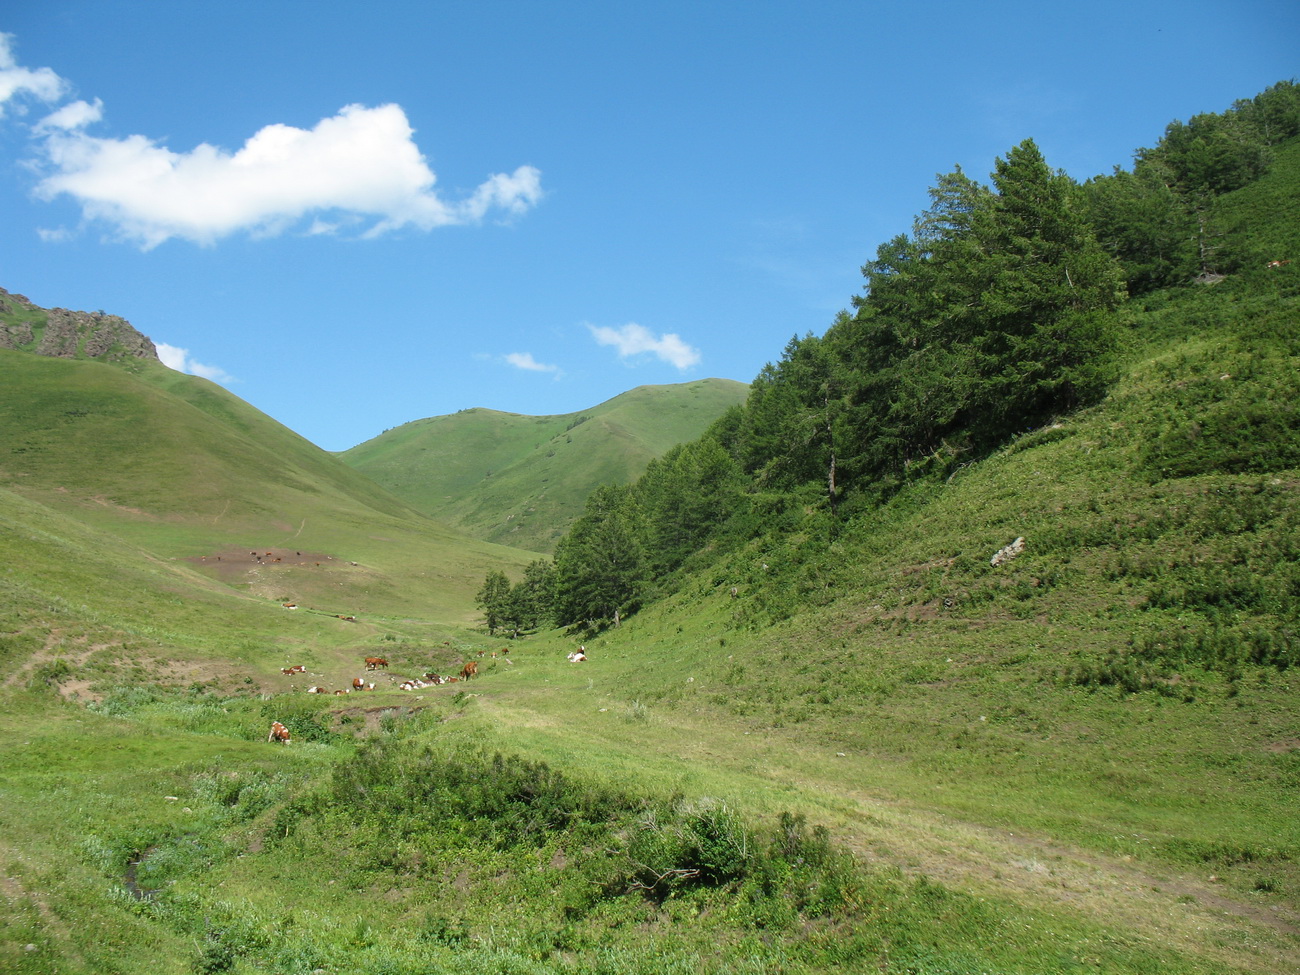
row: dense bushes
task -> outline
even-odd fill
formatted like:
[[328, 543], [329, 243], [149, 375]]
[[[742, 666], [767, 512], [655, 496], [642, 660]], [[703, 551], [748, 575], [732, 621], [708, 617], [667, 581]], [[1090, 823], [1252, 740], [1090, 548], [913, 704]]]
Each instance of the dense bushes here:
[[351, 760], [338, 767], [328, 788], [299, 798], [281, 810], [271, 834], [285, 836], [309, 828], [313, 818], [328, 822], [331, 833], [346, 822], [346, 839], [378, 867], [410, 869], [411, 857], [398, 862], [392, 850], [416, 848], [422, 863], [453, 851], [490, 848], [509, 856], [544, 849], [562, 851], [566, 872], [606, 898], [644, 897], [655, 903], [696, 890], [725, 890], [752, 903], [778, 901], [791, 905], [788, 915], [817, 915], [851, 906], [859, 879], [851, 856], [834, 848], [824, 828], [809, 830], [803, 818], [784, 813], [770, 836], [745, 821], [734, 807], [713, 799], [659, 801], [573, 780], [543, 763], [473, 748], [415, 747], [408, 742], [370, 741]]

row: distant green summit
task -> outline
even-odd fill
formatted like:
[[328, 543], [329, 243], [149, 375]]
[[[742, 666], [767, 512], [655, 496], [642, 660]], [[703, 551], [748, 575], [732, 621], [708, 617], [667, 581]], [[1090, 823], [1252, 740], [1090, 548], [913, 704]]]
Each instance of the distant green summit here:
[[736, 381], [712, 378], [682, 384], [638, 387], [591, 408], [564, 415], [528, 416], [478, 408], [410, 422], [340, 454], [341, 459], [420, 511], [478, 538], [547, 554], [583, 509], [586, 497], [601, 483], [628, 483], [644, 472], [649, 462], [677, 444], [698, 437], [727, 410], [744, 402], [749, 386]]

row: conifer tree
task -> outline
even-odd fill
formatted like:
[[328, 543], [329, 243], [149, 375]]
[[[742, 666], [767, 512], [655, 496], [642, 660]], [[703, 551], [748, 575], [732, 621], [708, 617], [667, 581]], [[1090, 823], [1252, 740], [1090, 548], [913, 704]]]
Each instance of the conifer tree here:
[[494, 571], [488, 573], [482, 588], [476, 596], [476, 605], [483, 610], [485, 620], [490, 636], [505, 623], [509, 607], [511, 586], [504, 572]]
[[585, 511], [558, 545], [555, 555], [555, 601], [557, 621], [562, 625], [592, 622], [616, 622], [638, 605], [648, 578], [647, 562], [644, 549], [645, 528], [642, 516], [631, 488], [620, 485], [605, 485], [596, 489], [588, 499]]

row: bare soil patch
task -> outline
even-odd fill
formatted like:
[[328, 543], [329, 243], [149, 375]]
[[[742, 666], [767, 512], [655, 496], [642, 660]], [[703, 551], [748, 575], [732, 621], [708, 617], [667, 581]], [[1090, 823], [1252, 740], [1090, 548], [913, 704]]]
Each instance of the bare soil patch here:
[[330, 553], [269, 546], [256, 549], [247, 549], [230, 546], [211, 553], [187, 557], [183, 561], [207, 570], [224, 582], [243, 580], [252, 569], [285, 569], [294, 568], [320, 570], [352, 565], [352, 563]]

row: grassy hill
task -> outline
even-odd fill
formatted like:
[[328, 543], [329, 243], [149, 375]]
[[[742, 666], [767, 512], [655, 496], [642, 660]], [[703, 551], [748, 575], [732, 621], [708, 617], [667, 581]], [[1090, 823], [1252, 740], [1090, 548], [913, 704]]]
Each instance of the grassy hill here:
[[728, 408], [743, 401], [748, 387], [732, 380], [708, 379], [677, 385], [639, 387], [580, 413], [552, 416], [525, 416], [478, 408], [407, 423], [338, 455], [341, 459], [417, 509], [478, 538], [546, 554], [582, 511], [586, 496], [600, 483], [627, 483], [642, 473], [649, 462], [676, 444], [696, 438]]
[[[4, 382], [0, 512], [0, 702], [0, 970], [19, 973], [250, 972], [771, 973], [1260, 973], [1300, 971], [1300, 413], [1300, 263], [1267, 268], [1300, 250], [1297, 223], [1280, 219], [1300, 196], [1300, 142], [1279, 147], [1272, 173], [1221, 201], [1243, 264], [1219, 284], [1157, 290], [1131, 305], [1120, 379], [1101, 403], [1029, 432], [946, 479], [913, 483], [830, 539], [810, 506], [778, 504], [747, 545], [701, 559], [663, 598], [587, 643], [588, 662], [567, 663], [574, 635], [551, 631], [503, 646], [463, 623], [483, 566], [508, 549], [462, 547], [441, 585], [419, 581], [442, 537], [378, 489], [338, 477], [208, 385], [89, 363], [39, 364], [0, 355], [0, 369], [48, 399], [38, 415]], [[368, 593], [342, 564], [319, 578], [377, 609], [354, 625], [325, 612], [289, 612], [244, 577], [225, 581], [200, 555], [276, 531], [274, 552], [302, 537], [344, 561], [357, 550], [379, 563]], [[212, 491], [188, 487], [198, 518], [156, 483], [168, 460], [118, 432], [115, 417], [138, 424], [140, 383], [185, 422]], [[267, 480], [204, 421], [224, 409], [283, 464]], [[342, 698], [302, 694], [304, 681], [338, 688], [377, 652], [393, 665], [374, 692]], [[388, 679], [454, 669], [469, 658], [483, 671], [474, 682], [402, 692]], [[287, 748], [264, 741], [273, 718], [294, 730]], [[991, 556], [1017, 537], [1024, 552], [996, 567]], [[88, 466], [59, 458], [68, 443], [95, 460]], [[302, 679], [278, 668], [304, 662]]]
[[162, 559], [179, 560], [225, 584], [269, 600], [297, 602], [344, 615], [399, 613], [418, 600], [443, 618], [468, 618], [473, 612], [471, 578], [481, 572], [522, 563], [526, 555], [472, 540], [424, 517], [332, 457], [212, 383], [141, 359], [120, 365], [88, 360], [49, 358], [0, 349], [0, 440], [5, 446], [0, 466], [0, 486], [111, 534]]

